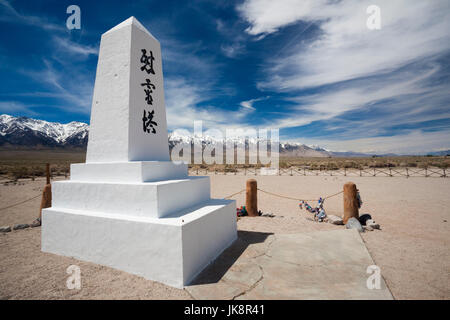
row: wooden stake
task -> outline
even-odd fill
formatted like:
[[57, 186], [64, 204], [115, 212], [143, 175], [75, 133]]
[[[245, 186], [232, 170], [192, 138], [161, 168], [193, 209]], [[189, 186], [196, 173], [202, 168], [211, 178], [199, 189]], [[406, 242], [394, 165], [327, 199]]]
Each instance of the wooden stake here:
[[51, 191], [50, 174], [50, 166], [47, 162], [46, 167], [46, 182], [47, 182], [43, 190], [43, 191], [40, 208], [39, 213], [39, 218], [42, 224], [42, 209], [51, 207], [52, 197]]
[[46, 184], [49, 185], [50, 183], [50, 165], [48, 162], [46, 165], [46, 182], [47, 180]]
[[51, 184], [47, 184], [44, 188], [41, 201], [39, 217], [41, 220], [42, 222], [42, 209], [51, 207], [52, 197], [51, 188]]
[[359, 219], [359, 212], [357, 196], [357, 189], [355, 184], [351, 182], [349, 182], [344, 185], [343, 189], [343, 193], [344, 211], [343, 223], [346, 224], [348, 220], [352, 217]]
[[249, 216], [258, 216], [257, 199], [257, 181], [254, 179], [248, 179], [246, 183], [246, 209], [248, 213]]

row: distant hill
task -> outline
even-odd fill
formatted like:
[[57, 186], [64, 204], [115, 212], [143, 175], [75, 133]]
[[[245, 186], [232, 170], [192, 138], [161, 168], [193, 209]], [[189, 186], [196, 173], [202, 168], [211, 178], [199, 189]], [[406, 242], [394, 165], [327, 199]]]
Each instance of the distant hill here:
[[450, 155], [450, 150], [445, 150], [441, 151], [431, 152], [427, 153], [427, 155], [438, 156], [445, 156]]
[[[65, 124], [34, 119], [26, 117], [15, 117], [4, 114], [0, 116], [0, 149], [7, 150], [28, 150], [51, 149], [78, 150], [85, 151], [87, 146], [89, 125], [81, 122], [72, 122]], [[301, 143], [281, 142], [279, 146], [280, 155], [286, 157], [360, 157], [381, 156], [397, 156], [394, 154], [376, 155], [372, 154], [353, 152], [336, 152], [324, 149], [319, 146], [309, 146]], [[168, 137], [169, 148], [181, 142], [185, 143], [200, 142], [203, 146], [212, 145], [221, 142], [207, 136], [197, 137], [186, 136], [182, 136], [171, 133]], [[450, 150], [434, 152], [427, 153], [430, 155], [441, 156], [450, 154]], [[239, 145], [248, 145], [248, 141], [242, 138], [232, 139]], [[225, 146], [226, 141], [222, 141]], [[260, 144], [263, 140], [258, 141]]]

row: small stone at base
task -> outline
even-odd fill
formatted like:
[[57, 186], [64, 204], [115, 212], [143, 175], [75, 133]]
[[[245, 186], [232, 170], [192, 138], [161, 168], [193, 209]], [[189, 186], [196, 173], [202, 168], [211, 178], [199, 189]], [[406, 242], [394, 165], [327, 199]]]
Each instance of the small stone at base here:
[[359, 221], [359, 220], [353, 217], [352, 217], [347, 221], [346, 228], [349, 229], [356, 229], [360, 232], [364, 232], [364, 230]]
[[361, 225], [365, 226], [367, 221], [373, 218], [371, 216], [370, 214], [363, 214], [358, 218], [360, 219], [358, 219], [361, 224]]
[[41, 226], [41, 222], [39, 218], [38, 218], [29, 226], [33, 227], [37, 227]]
[[11, 231], [11, 227], [9, 226], [3, 226], [1, 227], [0, 228], [0, 232], [5, 232], [3, 233], [9, 232]]
[[339, 225], [343, 225], [343, 219], [335, 215], [328, 215], [328, 222], [332, 224]]
[[366, 221], [366, 225], [369, 226], [374, 229], [380, 229], [380, 225], [377, 223], [372, 219]]
[[30, 227], [29, 224], [16, 224], [15, 226], [14, 224], [13, 230], [25, 229]]

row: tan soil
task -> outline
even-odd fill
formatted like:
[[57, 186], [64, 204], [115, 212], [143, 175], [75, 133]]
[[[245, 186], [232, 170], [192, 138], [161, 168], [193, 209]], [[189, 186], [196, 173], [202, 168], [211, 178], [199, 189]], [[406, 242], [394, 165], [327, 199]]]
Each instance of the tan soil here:
[[[339, 192], [346, 181], [356, 182], [364, 203], [360, 213], [370, 213], [383, 230], [363, 233], [363, 239], [375, 262], [379, 266], [389, 288], [396, 299], [450, 299], [450, 208], [450, 179], [436, 178], [343, 177], [261, 176], [218, 175], [211, 177], [212, 196], [217, 198], [227, 196], [245, 188], [245, 181], [250, 178], [256, 178], [259, 188], [286, 196], [313, 199]], [[0, 299], [191, 299], [186, 291], [173, 288], [113, 269], [73, 259], [40, 252], [40, 227], [0, 234]], [[238, 230], [279, 233], [294, 233], [344, 228], [325, 223], [316, 223], [306, 219], [311, 215], [298, 209], [298, 201], [279, 198], [258, 192], [258, 205], [262, 212], [276, 214], [274, 218], [263, 217], [238, 219]], [[0, 208], [31, 198], [41, 192], [45, 182], [41, 179], [33, 182], [24, 181], [14, 185], [0, 185]], [[40, 196], [26, 203], [0, 211], [0, 226], [11, 225], [18, 223], [31, 223], [38, 215]], [[67, 267], [73, 264], [80, 266], [82, 274], [82, 290], [70, 290], [66, 289]], [[325, 207], [328, 214], [342, 215], [342, 194], [326, 200]], [[244, 204], [245, 192], [234, 197], [238, 206]]]

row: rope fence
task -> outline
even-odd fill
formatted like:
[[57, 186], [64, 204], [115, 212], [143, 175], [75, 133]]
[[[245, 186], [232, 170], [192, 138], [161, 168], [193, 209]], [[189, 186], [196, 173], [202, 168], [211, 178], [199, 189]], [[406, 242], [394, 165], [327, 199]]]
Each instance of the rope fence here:
[[[317, 201], [317, 199], [308, 199], [296, 198], [283, 195], [275, 193], [270, 192], [259, 188], [257, 188], [257, 190], [267, 194], [281, 198], [298, 201]], [[225, 199], [229, 199], [247, 190], [245, 189], [243, 189], [226, 197], [223, 198]], [[343, 193], [343, 191], [341, 191], [334, 194], [327, 196], [323, 198], [325, 200]]]
[[[298, 201], [317, 201], [317, 199], [309, 199], [295, 198], [278, 194], [266, 191], [259, 188], [257, 190], [270, 195], [286, 199]], [[342, 191], [341, 191], [334, 194], [327, 196], [323, 198], [324, 200], [335, 196], [340, 194], [344, 192]]]
[[[354, 207], [357, 202], [358, 204], [358, 209], [362, 203], [360, 196], [355, 184], [351, 182], [345, 183], [343, 190], [326, 196], [314, 199], [306, 199], [299, 197], [290, 196], [268, 191], [257, 187], [257, 180], [253, 179], [248, 179], [246, 182], [246, 188], [227, 196], [223, 199], [229, 199], [245, 191], [246, 191], [245, 200], [245, 206], [236, 209], [238, 217], [243, 216], [258, 216], [263, 215], [260, 209], [258, 211], [258, 192], [279, 198], [291, 200], [299, 202], [299, 208], [302, 209], [303, 207], [309, 212], [314, 213], [314, 217], [318, 219], [317, 221], [322, 222], [327, 216], [323, 207], [324, 201], [333, 197], [343, 194], [344, 196], [344, 207], [348, 207], [352, 210], [348, 212], [357, 212], [357, 209], [349, 207]], [[307, 203], [310, 202], [317, 202], [317, 206], [312, 206]], [[348, 201], [348, 199], [352, 199], [352, 201]]]
[[325, 169], [314, 169], [302, 167], [297, 167], [273, 169], [267, 168], [260, 169], [256, 168], [240, 168], [236, 167], [220, 168], [200, 168], [189, 168], [189, 175], [242, 175], [247, 176], [252, 175], [295, 176], [333, 176], [364, 177], [431, 177], [448, 178], [449, 176], [446, 168], [431, 167], [423, 168], [398, 167], [382, 168], [366, 168], [362, 169], [348, 168], [344, 168], [335, 170]]
[[17, 203], [10, 205], [6, 207], [0, 208], [0, 211], [8, 209], [22, 204], [28, 202], [37, 198], [41, 196], [41, 194], [39, 194], [33, 197]]
[[229, 199], [236, 195], [237, 195], [247, 190], [245, 189], [244, 189], [240, 191], [232, 194], [226, 197], [223, 198], [225, 199]]

